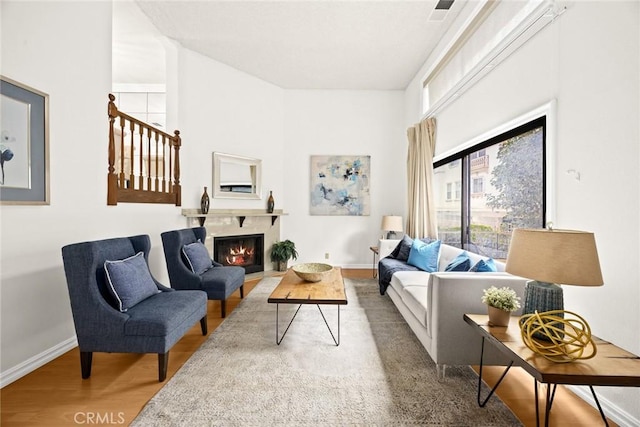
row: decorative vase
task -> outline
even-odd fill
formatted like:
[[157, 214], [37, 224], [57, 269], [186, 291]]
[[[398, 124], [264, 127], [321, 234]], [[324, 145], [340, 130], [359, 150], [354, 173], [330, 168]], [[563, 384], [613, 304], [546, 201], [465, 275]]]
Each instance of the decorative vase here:
[[201, 198], [201, 213], [203, 214], [207, 214], [209, 210], [210, 203], [210, 199], [207, 193], [207, 188], [205, 185], [204, 190], [204, 191]]
[[508, 326], [511, 314], [510, 312], [492, 306], [488, 306], [489, 326]]
[[274, 199], [272, 193], [272, 191], [270, 191], [270, 194], [268, 198], [267, 205], [267, 213], [273, 213], [275, 204]]

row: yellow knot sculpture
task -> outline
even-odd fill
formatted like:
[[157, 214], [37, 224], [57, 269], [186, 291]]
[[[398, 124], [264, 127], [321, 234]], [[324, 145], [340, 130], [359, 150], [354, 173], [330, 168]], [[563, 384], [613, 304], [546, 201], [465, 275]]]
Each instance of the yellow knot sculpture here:
[[[591, 330], [585, 319], [573, 312], [562, 310], [553, 310], [540, 313], [536, 312], [522, 316], [520, 320], [521, 335], [525, 344], [529, 349], [551, 361], [558, 363], [566, 363], [581, 359], [589, 359], [595, 356], [597, 352], [596, 346], [591, 335]], [[547, 341], [535, 339], [534, 334], [543, 335]]]

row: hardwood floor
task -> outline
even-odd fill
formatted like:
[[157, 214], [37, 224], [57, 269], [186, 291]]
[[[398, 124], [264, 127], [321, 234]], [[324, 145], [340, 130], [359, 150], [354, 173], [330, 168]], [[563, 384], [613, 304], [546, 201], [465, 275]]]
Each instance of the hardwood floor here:
[[[1, 410], [1, 423], [2, 427], [25, 426], [124, 425], [129, 424], [144, 406], [164, 384], [157, 381], [157, 354], [138, 355], [134, 354], [94, 353], [92, 374], [89, 380], [81, 380], [79, 354], [77, 347], [33, 372], [0, 390]], [[496, 393], [526, 426], [535, 426], [533, 379], [519, 368], [512, 368]], [[599, 426], [603, 424], [598, 412], [571, 392], [559, 386], [556, 395], [551, 416], [551, 426]], [[171, 349], [167, 377], [167, 382], [205, 340], [198, 323]], [[208, 332], [213, 332], [221, 323], [219, 302], [209, 301]], [[372, 278], [371, 270], [353, 270], [343, 269], [343, 276], [353, 278]], [[499, 367], [486, 367], [485, 371], [488, 384], [492, 385], [503, 370]], [[227, 310], [230, 314], [241, 300], [237, 291], [229, 301]], [[245, 282], [245, 293], [249, 293], [258, 282], [258, 278]]]

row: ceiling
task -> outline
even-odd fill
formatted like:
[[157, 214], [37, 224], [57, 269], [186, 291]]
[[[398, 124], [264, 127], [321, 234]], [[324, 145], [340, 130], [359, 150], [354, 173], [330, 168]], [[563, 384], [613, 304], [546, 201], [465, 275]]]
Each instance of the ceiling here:
[[[138, 0], [134, 2], [114, 2], [114, 83], [164, 83], [164, 61], [162, 35], [174, 40], [184, 47], [283, 88], [292, 89], [404, 89], [419, 70], [468, 0], [456, 0], [449, 11], [435, 10], [437, 0], [407, 1], [318, 0], [258, 1], [229, 0], [225, 1], [193, 1]], [[160, 60], [150, 54], [155, 50], [160, 53]]]

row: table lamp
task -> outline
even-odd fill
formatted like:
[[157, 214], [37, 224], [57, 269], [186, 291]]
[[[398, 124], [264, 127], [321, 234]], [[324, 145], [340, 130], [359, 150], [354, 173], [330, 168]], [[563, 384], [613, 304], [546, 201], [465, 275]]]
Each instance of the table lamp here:
[[589, 232], [569, 230], [539, 229], [515, 229], [511, 239], [505, 269], [508, 273], [527, 278], [534, 279], [526, 283], [523, 314], [564, 309], [562, 288], [558, 284], [584, 286], [602, 286], [603, 282], [597, 251], [594, 234]]
[[382, 220], [381, 229], [386, 232], [385, 239], [392, 239], [396, 238], [396, 232], [403, 232], [402, 217], [400, 216], [383, 216]]

